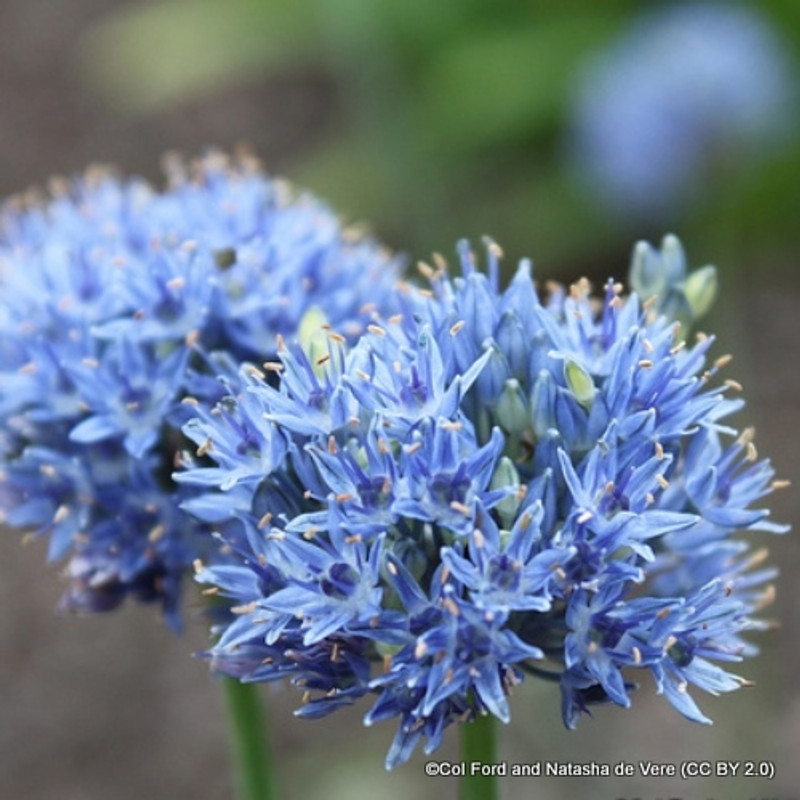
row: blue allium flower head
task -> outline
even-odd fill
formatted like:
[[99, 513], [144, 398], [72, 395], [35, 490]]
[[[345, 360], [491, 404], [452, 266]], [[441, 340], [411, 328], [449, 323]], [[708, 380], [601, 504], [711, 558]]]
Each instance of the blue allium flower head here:
[[590, 59], [578, 80], [574, 98], [572, 155], [584, 181], [599, 195], [630, 215], [661, 214], [692, 198], [702, 185], [697, 176], [708, 178], [759, 157], [774, 147], [797, 121], [796, 66], [768, 19], [755, 7], [739, 3], [695, 2], [666, 4], [644, 15], [606, 51]]
[[757, 503], [776, 486], [769, 462], [759, 460], [749, 428], [739, 434], [726, 419], [743, 406], [737, 382], [716, 380], [729, 356], [708, 362], [713, 338], [684, 339], [686, 329], [669, 316], [674, 294], [699, 302], [708, 279], [692, 284], [678, 240], [668, 236], [661, 249], [637, 246], [633, 272], [650, 296], [645, 303], [610, 279], [598, 300], [585, 279], [540, 297], [525, 260], [505, 290], [499, 286], [499, 246], [487, 240], [488, 274], [481, 272], [466, 242], [459, 245], [460, 275], [452, 277], [443, 261], [420, 267], [430, 288], [399, 284], [399, 314], [374, 316], [364, 335], [352, 346], [330, 325], [317, 332], [325, 336], [282, 347], [268, 369], [282, 380], [268, 381], [248, 368], [219, 403], [200, 402], [184, 431], [206, 449], [210, 462], [186, 457], [175, 479], [202, 492], [186, 506], [203, 519], [236, 523], [242, 532], [231, 564], [196, 563], [197, 579], [230, 601], [232, 613], [214, 628], [218, 638], [209, 653], [213, 668], [249, 682], [290, 678], [304, 693], [299, 716], [317, 717], [372, 695], [367, 725], [395, 717], [400, 724], [386, 760], [389, 767], [405, 761], [419, 743], [429, 752], [440, 744], [446, 726], [486, 713], [508, 721], [510, 689], [528, 674], [560, 682], [564, 723], [572, 728], [594, 702], [630, 705], [636, 677], [648, 671], [658, 692], [688, 718], [707, 723], [687, 689], [727, 692], [746, 682], [721, 666], [755, 652], [743, 634], [763, 626], [756, 614], [771, 599], [773, 570], [761, 566], [761, 551], [751, 552], [740, 531], [783, 531]]
[[[181, 575], [198, 555], [213, 561], [220, 545], [202, 531], [218, 519], [208, 507], [199, 522], [179, 507], [184, 502], [196, 512], [204, 505], [195, 488], [175, 484], [169, 476], [180, 451], [190, 443], [179, 430], [201, 398], [218, 398], [233, 391], [239, 365], [274, 359], [281, 337], [302, 339], [309, 323], [334, 325], [352, 340], [369, 324], [371, 307], [390, 308], [399, 264], [373, 241], [345, 228], [325, 205], [265, 176], [251, 157], [229, 159], [214, 151], [190, 166], [175, 158], [167, 160], [168, 188], [159, 193], [139, 179], [123, 180], [97, 167], [73, 181], [54, 181], [51, 197], [13, 199], [2, 208], [0, 239], [0, 494], [6, 524], [50, 536], [49, 558], [69, 558], [65, 606], [87, 611], [114, 608], [128, 595], [160, 602], [171, 624], [178, 624]], [[236, 462], [258, 450], [258, 480], [284, 460], [288, 446], [256, 409], [241, 403], [236, 413], [245, 420], [226, 441], [215, 439], [217, 465], [207, 467], [206, 480], [228, 486], [253, 480]], [[197, 440], [198, 459], [211, 446]]]

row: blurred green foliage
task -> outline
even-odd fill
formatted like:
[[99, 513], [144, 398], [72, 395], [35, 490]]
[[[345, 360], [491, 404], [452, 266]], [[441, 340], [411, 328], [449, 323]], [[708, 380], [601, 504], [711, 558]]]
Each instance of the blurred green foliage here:
[[[321, 77], [332, 92], [336, 111], [324, 130], [308, 135], [290, 167], [292, 180], [312, 188], [351, 218], [364, 219], [384, 238], [419, 257], [436, 248], [448, 252], [457, 238], [491, 234], [514, 257], [530, 253], [552, 265], [590, 269], [598, 254], [626, 252], [632, 239], [677, 230], [693, 252], [697, 245], [732, 257], [758, 249], [787, 253], [797, 242], [795, 215], [800, 197], [800, 145], [796, 140], [755, 169], [727, 169], [699, 200], [669, 214], [652, 230], [643, 230], [598, 204], [575, 177], [565, 157], [568, 110], [574, 79], [589, 57], [608, 46], [636, 15], [655, 5], [627, 0], [511, 0], [499, 4], [480, 0], [208, 0], [166, 0], [160, 3], [126, 6], [88, 32], [81, 49], [83, 72], [96, 90], [123, 113], [150, 114], [185, 103], [201, 102], [235, 83], [289, 75]], [[754, 6], [768, 14], [795, 51], [800, 45], [800, 3], [767, 0]], [[246, 139], [258, 150], [258, 132], [232, 130], [231, 136]]]

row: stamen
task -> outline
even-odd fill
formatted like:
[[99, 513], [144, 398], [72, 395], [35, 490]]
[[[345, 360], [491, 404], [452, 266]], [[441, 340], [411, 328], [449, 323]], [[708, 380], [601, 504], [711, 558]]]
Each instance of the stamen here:
[[155, 526], [149, 531], [147, 539], [152, 543], [155, 543], [161, 539], [164, 535], [166, 531], [166, 525], [162, 523]]
[[464, 320], [459, 320], [451, 326], [449, 331], [451, 336], [455, 336], [465, 327], [466, 323]]
[[721, 356], [715, 360], [713, 366], [718, 369], [722, 368], [728, 364], [733, 360], [733, 356], [730, 353], [725, 355]]
[[422, 261], [418, 261], [416, 266], [418, 270], [426, 279], [431, 280], [435, 277], [435, 270], [431, 266], [426, 263]]
[[459, 616], [459, 610], [457, 605], [453, 599], [448, 597], [442, 601], [442, 605], [451, 615], [455, 617]]
[[269, 525], [274, 515], [270, 512], [265, 512], [259, 520], [257, 524], [258, 529], [262, 530], [268, 525]]

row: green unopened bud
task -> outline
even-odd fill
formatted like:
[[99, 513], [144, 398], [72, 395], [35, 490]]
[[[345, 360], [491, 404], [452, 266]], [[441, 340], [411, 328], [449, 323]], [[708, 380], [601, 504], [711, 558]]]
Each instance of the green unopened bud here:
[[369, 463], [369, 457], [365, 447], [356, 447], [354, 448], [349, 448], [348, 451], [355, 461], [357, 465], [363, 469], [368, 469]]
[[567, 385], [580, 405], [588, 411], [591, 410], [596, 392], [596, 388], [592, 376], [582, 365], [575, 361], [568, 359], [564, 363], [564, 375]]
[[506, 381], [503, 389], [499, 396], [494, 409], [496, 421], [506, 433], [513, 436], [522, 433], [530, 426], [530, 412], [526, 397], [522, 391], [518, 379], [511, 378]]
[[512, 460], [505, 455], [500, 460], [491, 481], [491, 490], [506, 489], [515, 490], [502, 500], [496, 507], [503, 526], [507, 528], [511, 527], [522, 499], [519, 490], [520, 479], [519, 474]]
[[629, 279], [632, 288], [643, 301], [654, 295], [663, 298], [672, 289], [683, 283], [686, 275], [686, 256], [680, 240], [671, 233], [662, 239], [660, 251], [655, 249], [643, 241], [637, 242], [632, 256]]
[[687, 267], [686, 255], [683, 247], [679, 239], [673, 234], [668, 234], [662, 238], [661, 247], [661, 259], [663, 263], [663, 268], [665, 272], [665, 281], [667, 286], [671, 287], [683, 281], [686, 275]]
[[319, 363], [328, 353], [328, 341], [324, 327], [327, 323], [327, 318], [318, 306], [312, 306], [305, 313], [301, 319], [298, 328], [298, 341], [305, 352], [316, 374], [320, 376], [323, 372], [323, 366]]
[[694, 319], [700, 318], [709, 311], [716, 297], [718, 286], [717, 272], [714, 266], [708, 265], [691, 273], [686, 281], [684, 291]]
[[641, 241], [636, 244], [632, 255], [629, 276], [629, 282], [633, 290], [640, 298], [645, 299], [653, 295], [660, 295], [666, 287], [666, 274], [659, 254], [645, 241]]

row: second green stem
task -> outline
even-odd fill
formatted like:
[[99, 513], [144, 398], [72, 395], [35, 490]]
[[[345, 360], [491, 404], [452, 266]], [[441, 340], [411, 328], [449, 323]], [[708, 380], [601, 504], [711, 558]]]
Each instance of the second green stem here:
[[466, 774], [461, 778], [460, 791], [460, 800], [498, 800], [499, 794], [498, 777], [490, 775], [471, 775], [471, 764], [480, 763], [488, 766], [497, 764], [497, 722], [494, 716], [488, 714], [484, 716], [479, 715], [471, 722], [460, 725], [461, 755], [466, 767]]
[[228, 712], [232, 755], [234, 763], [239, 800], [277, 800], [277, 794], [268, 736], [263, 717], [263, 708], [257, 685], [240, 682], [232, 678], [223, 678], [222, 683]]

